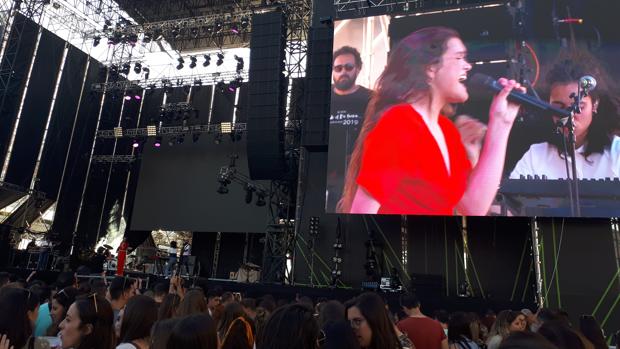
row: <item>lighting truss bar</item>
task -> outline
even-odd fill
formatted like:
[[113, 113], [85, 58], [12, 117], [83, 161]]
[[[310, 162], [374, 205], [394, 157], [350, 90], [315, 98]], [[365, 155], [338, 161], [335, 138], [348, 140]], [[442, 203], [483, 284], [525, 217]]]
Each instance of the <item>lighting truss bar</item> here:
[[246, 175], [238, 171], [233, 167], [225, 166], [220, 168], [218, 179], [226, 179], [239, 184], [244, 188], [249, 185], [253, 187], [257, 195], [262, 196], [266, 198], [269, 197], [269, 190], [268, 190], [258, 183], [253, 181]]
[[[125, 91], [128, 89], [142, 88], [175, 87], [171, 78], [162, 77], [164, 78], [157, 78], [138, 80], [132, 80], [101, 83], [95, 83], [91, 85], [91, 90], [97, 92]], [[233, 80], [238, 77], [242, 77], [246, 82], [249, 76], [247, 71], [243, 71], [239, 74], [235, 71], [227, 71], [229, 72], [213, 73], [175, 77], [174, 80], [180, 80], [186, 85], [192, 85], [195, 80], [202, 80], [203, 86], [208, 85], [214, 85], [221, 81], [227, 82]]]
[[92, 158], [92, 162], [95, 163], [104, 163], [108, 164], [121, 163], [132, 163], [138, 159], [135, 155], [93, 155]]
[[33, 196], [37, 199], [44, 199], [46, 198], [46, 194], [44, 192], [36, 190], [31, 190], [14, 184], [2, 181], [0, 181], [0, 187], [4, 190], [21, 193]]
[[467, 0], [461, 1], [447, 0], [439, 1], [417, 0], [334, 0], [333, 5], [340, 18], [342, 14], [346, 17], [364, 15], [368, 15], [367, 11], [373, 11], [372, 15], [387, 14], [397, 12], [407, 12], [416, 11], [416, 12], [433, 9], [438, 10], [444, 8], [479, 6], [489, 3], [505, 3], [505, 1], [491, 0]]
[[[212, 124], [210, 125], [177, 126], [159, 127], [158, 130], [157, 135], [164, 136], [175, 136], [189, 133], [196, 134], [216, 134], [221, 133], [221, 124]], [[125, 129], [123, 131], [122, 137], [115, 136], [114, 130], [98, 130], [96, 137], [104, 139], [123, 138], [148, 137], [148, 127], [143, 128]], [[247, 131], [247, 123], [237, 123], [233, 125], [233, 130], [235, 133]]]

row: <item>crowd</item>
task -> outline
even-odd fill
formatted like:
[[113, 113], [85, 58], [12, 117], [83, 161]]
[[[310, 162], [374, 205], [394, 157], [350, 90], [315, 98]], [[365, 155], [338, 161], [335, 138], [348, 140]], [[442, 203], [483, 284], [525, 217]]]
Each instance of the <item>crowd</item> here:
[[6, 273], [0, 273], [0, 349], [62, 348], [85, 349], [193, 349], [197, 348], [212, 349], [336, 349], [480, 349], [546, 348], [565, 349], [599, 349], [608, 348], [601, 328], [592, 316], [582, 316], [578, 325], [571, 324], [565, 312], [543, 308], [534, 313], [526, 308], [520, 311], [504, 310], [496, 314], [490, 310], [482, 316], [475, 313], [437, 311], [432, 317], [422, 314], [420, 301], [414, 294], [400, 294], [398, 309], [392, 309], [378, 293], [364, 293], [344, 303], [334, 300], [320, 300], [315, 304], [311, 298], [297, 296], [292, 303], [266, 295], [259, 299], [243, 298], [239, 295], [203, 285], [189, 287], [182, 279], [176, 277], [145, 290], [139, 280], [128, 277], [115, 277], [108, 285], [104, 278], [77, 279], [73, 272], [63, 272], [58, 275], [56, 282], [50, 285], [38, 280], [16, 280]]

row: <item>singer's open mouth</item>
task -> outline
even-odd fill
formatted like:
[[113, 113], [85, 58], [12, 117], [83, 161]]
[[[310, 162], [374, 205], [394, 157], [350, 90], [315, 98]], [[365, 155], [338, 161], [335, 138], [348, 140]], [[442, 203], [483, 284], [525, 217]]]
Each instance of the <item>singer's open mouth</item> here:
[[459, 77], [459, 82], [463, 84], [464, 84], [467, 79], [467, 76], [465, 75]]

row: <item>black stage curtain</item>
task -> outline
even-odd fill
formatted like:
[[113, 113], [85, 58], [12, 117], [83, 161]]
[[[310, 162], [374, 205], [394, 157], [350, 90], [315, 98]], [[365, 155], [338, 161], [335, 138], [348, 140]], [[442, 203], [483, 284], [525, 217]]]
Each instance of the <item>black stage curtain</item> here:
[[[41, 161], [39, 173], [39, 189], [47, 194], [48, 198], [57, 198], [66, 157], [70, 144], [74, 124], [77, 114], [79, 99], [84, 79], [86, 65], [88, 58], [86, 54], [74, 47], [70, 47], [65, 63], [55, 107], [49, 127], [46, 143]], [[90, 87], [85, 85], [85, 91], [86, 95]]]

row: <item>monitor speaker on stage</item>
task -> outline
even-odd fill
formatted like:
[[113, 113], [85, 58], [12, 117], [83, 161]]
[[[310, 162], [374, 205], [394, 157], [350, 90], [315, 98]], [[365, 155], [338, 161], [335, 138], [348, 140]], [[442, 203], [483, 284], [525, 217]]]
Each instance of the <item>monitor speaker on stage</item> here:
[[247, 148], [249, 172], [252, 180], [263, 180], [282, 179], [286, 174], [286, 166], [284, 152], [284, 131], [286, 92], [288, 84], [284, 74], [285, 67], [286, 27], [286, 19], [281, 10], [271, 12], [252, 15], [252, 36], [250, 42], [250, 59], [247, 134]]

